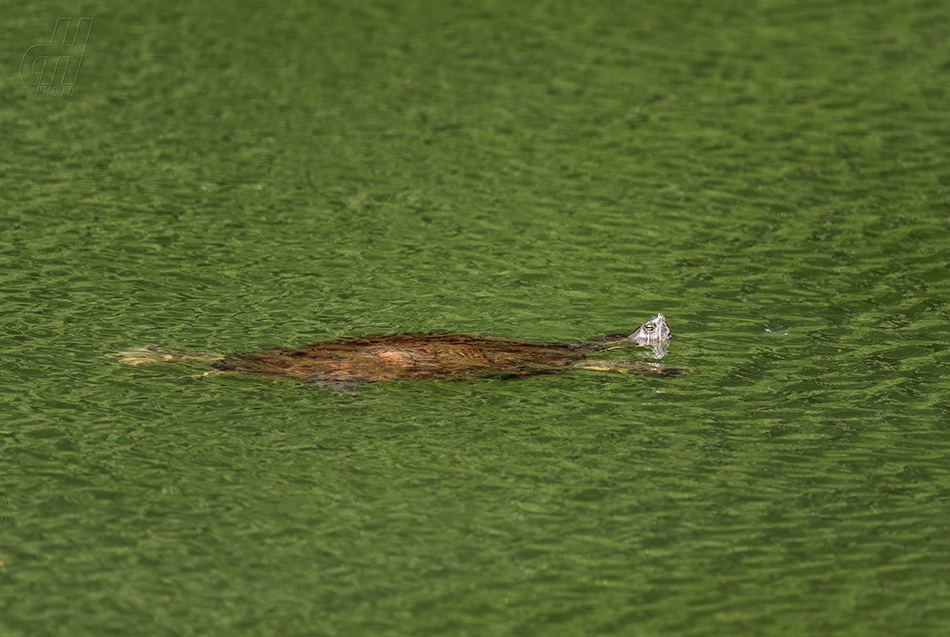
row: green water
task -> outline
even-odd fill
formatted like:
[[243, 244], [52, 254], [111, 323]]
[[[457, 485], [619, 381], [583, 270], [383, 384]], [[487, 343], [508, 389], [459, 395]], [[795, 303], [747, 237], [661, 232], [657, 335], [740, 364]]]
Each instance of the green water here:
[[[289, 2], [264, 8], [256, 3], [88, 3], [6, 6], [0, 60], [0, 521], [0, 631], [6, 637], [136, 635], [941, 635], [950, 627], [950, 381], [946, 380], [950, 249], [950, 13], [939, 2], [635, 2], [575, 3]], [[565, 342], [633, 328], [660, 311], [676, 335], [665, 362], [696, 371], [675, 381], [586, 372], [514, 381], [372, 384], [348, 398], [254, 377], [183, 378], [202, 369], [118, 367], [106, 354], [142, 345], [233, 351], [384, 331], [455, 331]], [[17, 71], [29, 46], [47, 41], [59, 17], [94, 17], [81, 72], [69, 97], [41, 95]]]

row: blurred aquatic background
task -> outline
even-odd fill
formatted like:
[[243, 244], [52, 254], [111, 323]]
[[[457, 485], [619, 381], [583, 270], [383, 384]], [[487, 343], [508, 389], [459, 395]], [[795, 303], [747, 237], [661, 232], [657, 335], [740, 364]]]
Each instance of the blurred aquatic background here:
[[[936, 635], [950, 627], [950, 382], [946, 377], [950, 284], [950, 10], [941, 2], [694, 1], [570, 3], [440, 2], [115, 2], [7, 5], [0, 49], [0, 240], [0, 630], [6, 637], [137, 635], [903, 635]], [[347, 398], [254, 377], [182, 378], [200, 368], [120, 368], [107, 354], [145, 344], [229, 352], [376, 332], [451, 331], [568, 342], [635, 327], [657, 312], [665, 313], [675, 337], [664, 362], [696, 370], [676, 381], [584, 372], [515, 381], [374, 384]], [[34, 70], [58, 18], [93, 18], [76, 84]]]

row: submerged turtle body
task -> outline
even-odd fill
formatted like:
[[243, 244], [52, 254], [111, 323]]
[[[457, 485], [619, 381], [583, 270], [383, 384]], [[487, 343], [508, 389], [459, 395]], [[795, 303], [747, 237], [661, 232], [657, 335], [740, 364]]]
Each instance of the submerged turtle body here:
[[658, 314], [642, 325], [634, 333], [603, 336], [572, 344], [530, 342], [459, 334], [411, 333], [342, 338], [314, 343], [296, 348], [279, 347], [271, 349], [222, 355], [205, 352], [163, 352], [155, 350], [135, 350], [123, 353], [122, 362], [133, 364], [166, 361], [209, 361], [218, 372], [263, 374], [299, 378], [338, 393], [353, 393], [361, 383], [403, 380], [460, 380], [491, 377], [513, 378], [532, 375], [557, 374], [576, 368], [660, 376], [684, 375], [688, 370], [639, 361], [593, 360], [585, 358], [588, 353], [626, 347], [652, 347], [657, 359], [665, 353], [671, 334], [662, 314]]
[[470, 379], [496, 375], [526, 375], [543, 372], [548, 368], [561, 368], [585, 356], [566, 345], [522, 342], [458, 334], [409, 333], [346, 338], [314, 343], [300, 348], [277, 348], [260, 351], [230, 354], [212, 365], [222, 371], [285, 375], [303, 379], [352, 382], [382, 382], [400, 380], [432, 380], [444, 377], [455, 379]]

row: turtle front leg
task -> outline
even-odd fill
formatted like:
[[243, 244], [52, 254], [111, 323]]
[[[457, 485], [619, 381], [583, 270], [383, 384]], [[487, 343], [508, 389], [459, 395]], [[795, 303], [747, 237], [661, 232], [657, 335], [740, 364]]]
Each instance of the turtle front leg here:
[[692, 370], [690, 369], [642, 361], [620, 360], [598, 360], [582, 359], [571, 364], [573, 368], [595, 371], [610, 371], [628, 374], [661, 377], [676, 377], [688, 375]]

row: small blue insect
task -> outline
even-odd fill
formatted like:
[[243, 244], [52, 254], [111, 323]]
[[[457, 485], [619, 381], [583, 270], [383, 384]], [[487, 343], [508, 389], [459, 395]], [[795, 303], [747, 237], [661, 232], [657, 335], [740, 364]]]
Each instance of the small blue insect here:
[[[773, 333], [773, 330], [769, 328], [768, 324], [764, 322], [765, 330], [768, 333]], [[789, 332], [781, 332], [782, 334], [787, 336]], [[782, 329], [782, 327], [780, 327], [776, 329]]]

